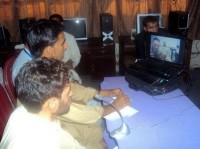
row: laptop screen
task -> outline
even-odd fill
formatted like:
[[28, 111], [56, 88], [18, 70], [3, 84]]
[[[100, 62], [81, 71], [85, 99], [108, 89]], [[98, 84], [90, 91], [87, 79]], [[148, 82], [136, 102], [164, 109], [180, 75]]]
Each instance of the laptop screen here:
[[147, 53], [149, 53], [149, 57], [155, 59], [170, 63], [176, 64], [179, 65], [183, 65], [184, 61], [184, 53], [185, 47], [184, 40], [178, 36], [168, 35], [163, 35], [154, 33], [150, 33], [149, 46], [150, 51]]

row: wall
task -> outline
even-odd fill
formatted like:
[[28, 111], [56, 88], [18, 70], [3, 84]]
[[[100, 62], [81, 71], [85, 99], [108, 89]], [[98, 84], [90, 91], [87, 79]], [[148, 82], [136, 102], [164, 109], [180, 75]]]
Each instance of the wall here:
[[0, 84], [4, 85], [3, 84], [3, 70], [1, 66], [0, 68]]
[[191, 55], [190, 64], [190, 68], [200, 68], [200, 40], [193, 40], [192, 47]]

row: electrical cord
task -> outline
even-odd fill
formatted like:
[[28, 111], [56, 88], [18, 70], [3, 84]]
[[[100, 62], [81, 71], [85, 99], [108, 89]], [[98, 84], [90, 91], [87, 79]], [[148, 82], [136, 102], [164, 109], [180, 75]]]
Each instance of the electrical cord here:
[[173, 97], [161, 99], [157, 98], [154, 96], [152, 96], [153, 99], [158, 100], [168, 100], [173, 99], [178, 97], [185, 96], [184, 94], [180, 94], [182, 95], [178, 95]]

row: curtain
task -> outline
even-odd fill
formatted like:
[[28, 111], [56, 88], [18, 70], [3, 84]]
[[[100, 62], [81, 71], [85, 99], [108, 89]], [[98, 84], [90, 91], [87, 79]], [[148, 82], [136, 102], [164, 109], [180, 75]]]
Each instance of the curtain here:
[[190, 15], [189, 23], [188, 34], [188, 38], [192, 40], [200, 40], [200, 28], [199, 30], [200, 22], [200, 1], [198, 0], [191, 0], [191, 2], [189, 6], [188, 7], [188, 11]]
[[[61, 14], [63, 18], [78, 17], [87, 17], [87, 22], [88, 36], [91, 37], [100, 36], [100, 25], [99, 14], [104, 13], [110, 13], [113, 17], [114, 37], [116, 41], [119, 35], [131, 35], [131, 29], [136, 28], [136, 17], [138, 13], [162, 13], [162, 26], [167, 28], [168, 20], [168, 15], [169, 11], [173, 11], [177, 10], [182, 11], [187, 11], [188, 1], [190, 0], [0, 0], [0, 25], [6, 27], [10, 31], [11, 37], [11, 41], [20, 41], [19, 35], [20, 37], [19, 29], [18, 20], [29, 17], [35, 17], [37, 20], [42, 18], [46, 18], [48, 19], [50, 15], [56, 13]], [[194, 25], [191, 21], [190, 25], [190, 29], [193, 29], [193, 24], [197, 29], [197, 25]], [[195, 13], [193, 9], [189, 10], [193, 14]], [[197, 10], [199, 8], [196, 6]], [[194, 6], [197, 4], [193, 4]]]

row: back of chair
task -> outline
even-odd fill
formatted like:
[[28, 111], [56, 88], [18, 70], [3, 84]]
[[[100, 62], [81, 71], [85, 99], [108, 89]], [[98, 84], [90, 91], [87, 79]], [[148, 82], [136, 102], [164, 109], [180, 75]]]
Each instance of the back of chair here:
[[3, 78], [5, 87], [8, 94], [11, 100], [13, 105], [16, 107], [17, 101], [15, 89], [14, 85], [12, 81], [12, 67], [15, 60], [17, 56], [13, 55], [15, 56], [10, 57], [5, 63], [3, 69]]
[[0, 140], [1, 140], [3, 133], [4, 129], [6, 125], [10, 115], [14, 109], [13, 108], [12, 104], [5, 90], [0, 83]]

